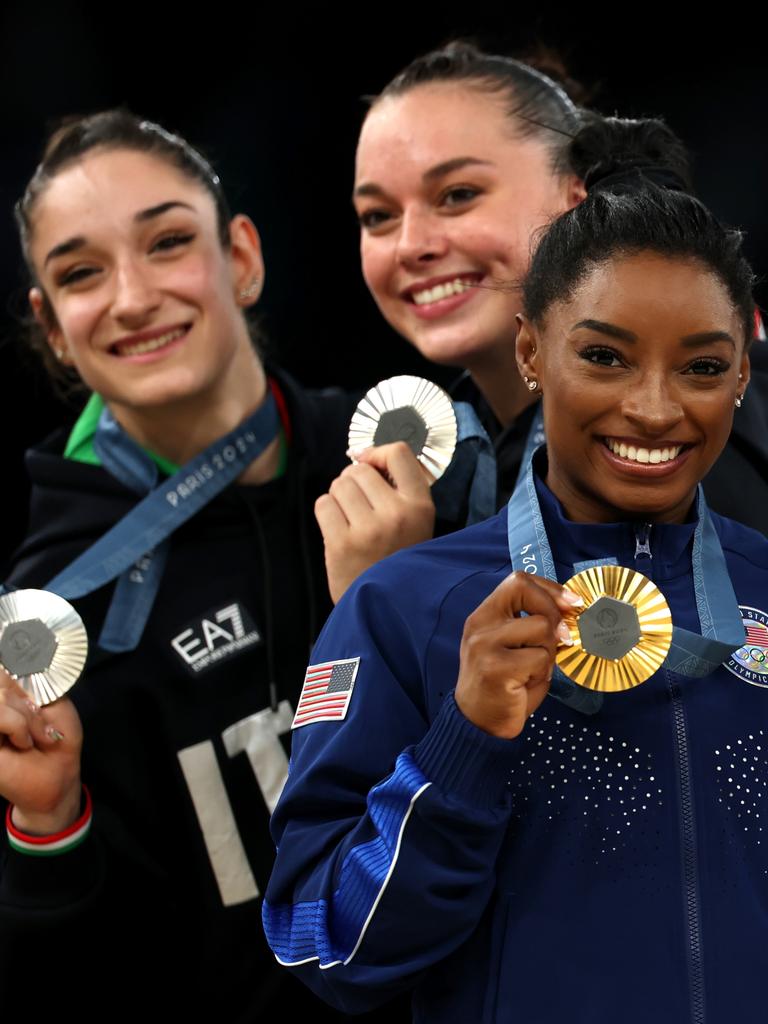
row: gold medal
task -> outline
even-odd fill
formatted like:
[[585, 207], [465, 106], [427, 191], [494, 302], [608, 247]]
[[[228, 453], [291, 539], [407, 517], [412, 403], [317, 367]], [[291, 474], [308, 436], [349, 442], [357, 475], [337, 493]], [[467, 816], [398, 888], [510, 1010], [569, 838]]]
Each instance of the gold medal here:
[[23, 688], [32, 700], [39, 705], [49, 704], [64, 695], [79, 678], [87, 656], [88, 646], [87, 633], [80, 617], [67, 601], [55, 594], [43, 590], [26, 589], [14, 591], [0, 596], [0, 664]]
[[650, 678], [664, 662], [671, 644], [673, 627], [671, 613], [663, 594], [651, 580], [636, 571], [616, 565], [603, 565], [583, 570], [563, 585], [583, 599], [585, 607], [564, 616], [574, 644], [570, 647], [558, 647], [555, 660], [561, 671], [574, 682], [588, 689], [606, 692], [616, 692], [634, 687]]
[[401, 375], [382, 381], [368, 391], [358, 405], [350, 423], [348, 445], [352, 450], [381, 445], [401, 440], [406, 442], [419, 460], [429, 472], [434, 483], [442, 475], [452, 460], [457, 441], [457, 421], [451, 400], [443, 390], [428, 380], [410, 375]]

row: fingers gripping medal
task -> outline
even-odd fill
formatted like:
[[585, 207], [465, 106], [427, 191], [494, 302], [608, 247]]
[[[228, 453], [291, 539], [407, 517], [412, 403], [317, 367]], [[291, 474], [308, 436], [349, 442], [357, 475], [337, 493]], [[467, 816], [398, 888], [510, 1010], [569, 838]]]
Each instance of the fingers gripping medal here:
[[78, 614], [67, 601], [55, 594], [43, 590], [25, 589], [0, 595], [0, 664], [23, 688], [32, 700], [39, 705], [49, 704], [63, 696], [79, 678], [87, 657], [88, 645], [86, 630]]
[[368, 391], [358, 405], [350, 423], [348, 444], [352, 450], [378, 446], [397, 441], [405, 441], [431, 476], [433, 482], [440, 478], [450, 463], [456, 447], [458, 431], [456, 417], [451, 400], [443, 390], [428, 380], [414, 376], [402, 375], [382, 381]]
[[617, 565], [603, 565], [587, 569], [574, 576], [563, 586], [583, 599], [585, 607], [565, 616], [574, 646], [558, 648], [556, 662], [561, 671], [578, 685], [596, 691], [615, 692], [635, 687], [652, 676], [664, 662], [671, 644], [673, 628], [670, 610], [662, 593], [652, 581], [638, 572]]

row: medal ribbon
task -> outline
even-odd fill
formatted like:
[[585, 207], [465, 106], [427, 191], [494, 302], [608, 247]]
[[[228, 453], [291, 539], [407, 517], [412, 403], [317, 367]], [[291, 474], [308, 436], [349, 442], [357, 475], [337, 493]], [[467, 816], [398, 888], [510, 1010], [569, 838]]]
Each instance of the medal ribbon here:
[[435, 484], [432, 492], [438, 517], [454, 522], [458, 520], [467, 491], [468, 501], [466, 526], [485, 520], [496, 512], [497, 477], [495, 456], [491, 442], [473, 407], [465, 402], [452, 402], [457, 422], [457, 444], [451, 463], [443, 476]]
[[113, 476], [130, 489], [146, 496], [103, 536], [46, 585], [46, 589], [67, 599], [76, 599], [92, 592], [114, 579], [118, 580], [98, 643], [103, 649], [117, 652], [133, 650], [140, 640], [157, 594], [166, 561], [171, 534], [232, 483], [277, 436], [280, 424], [276, 402], [270, 388], [263, 404], [239, 426], [216, 441], [166, 480], [157, 485], [158, 468], [141, 448], [118, 424], [107, 407], [102, 412], [93, 444], [104, 466]]
[[[670, 670], [689, 677], [705, 676], [722, 664], [744, 641], [744, 628], [723, 553], [700, 485], [696, 497], [698, 520], [694, 533], [692, 557], [693, 577], [698, 617], [703, 633], [699, 634], [674, 626], [672, 642], [664, 664]], [[513, 569], [556, 580], [555, 567], [536, 491], [532, 467], [529, 463], [525, 476], [518, 484], [508, 504], [508, 546]], [[555, 667], [550, 693], [565, 703], [585, 713], [596, 713], [602, 702], [602, 695], [578, 686]], [[617, 564], [616, 559], [610, 559], [611, 564]]]

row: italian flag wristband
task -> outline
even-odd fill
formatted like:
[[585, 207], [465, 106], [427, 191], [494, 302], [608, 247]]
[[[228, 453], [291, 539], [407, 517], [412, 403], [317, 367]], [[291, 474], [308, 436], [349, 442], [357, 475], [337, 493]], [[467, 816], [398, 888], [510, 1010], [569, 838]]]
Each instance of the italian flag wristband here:
[[83, 786], [84, 808], [79, 818], [68, 828], [52, 835], [35, 836], [24, 833], [15, 827], [12, 821], [13, 805], [8, 805], [6, 816], [6, 826], [9, 845], [19, 853], [34, 856], [56, 856], [69, 852], [83, 842], [90, 830], [92, 819], [92, 801], [90, 793], [86, 786]]

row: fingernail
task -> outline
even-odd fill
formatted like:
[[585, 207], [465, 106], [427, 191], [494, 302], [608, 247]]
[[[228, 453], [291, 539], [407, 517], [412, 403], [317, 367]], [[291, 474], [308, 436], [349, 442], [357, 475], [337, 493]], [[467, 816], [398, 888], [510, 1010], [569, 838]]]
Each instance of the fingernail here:
[[26, 705], [32, 713], [38, 713], [40, 709], [37, 704], [30, 700], [26, 700]]
[[581, 596], [563, 587], [562, 595], [568, 603], [575, 607], [584, 607], [584, 601]]
[[345, 453], [348, 458], [353, 461], [358, 461], [360, 454], [365, 450], [362, 448], [349, 448]]
[[58, 742], [62, 741], [64, 739], [64, 735], [57, 729], [53, 726], [47, 726], [45, 731], [47, 736], [51, 741]]
[[556, 633], [560, 643], [566, 646], [573, 646], [574, 642], [571, 636], [569, 628], [565, 622], [561, 621], [558, 625]]

